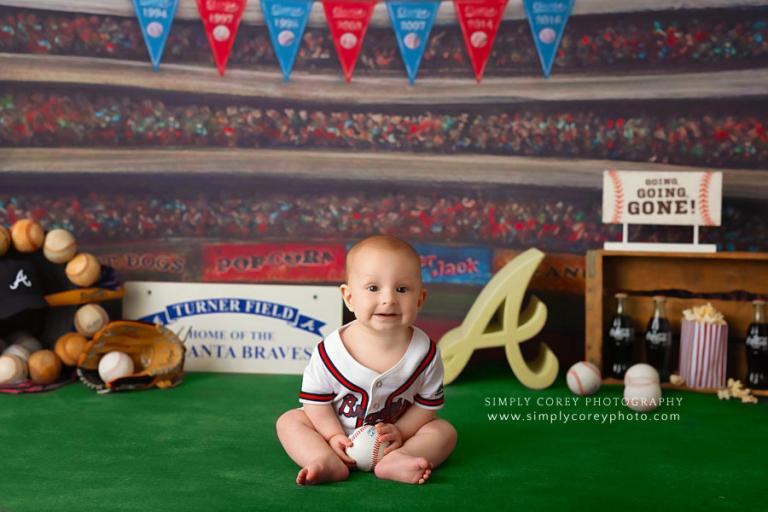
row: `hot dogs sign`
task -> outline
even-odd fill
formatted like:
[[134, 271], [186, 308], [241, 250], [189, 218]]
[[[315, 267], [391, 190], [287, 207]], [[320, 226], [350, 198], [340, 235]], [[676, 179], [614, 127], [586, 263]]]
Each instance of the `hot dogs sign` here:
[[[622, 243], [605, 243], [606, 249], [657, 250], [693, 250], [699, 252], [715, 252], [715, 246], [698, 244], [698, 226], [717, 226], [721, 225], [722, 173], [716, 172], [674, 172], [622, 171], [610, 170], [603, 173], [603, 204], [602, 219], [604, 223], [624, 224], [624, 234]], [[627, 239], [627, 228], [628, 224], [646, 224], [689, 225], [694, 227], [692, 244], [659, 244], [629, 243]]]

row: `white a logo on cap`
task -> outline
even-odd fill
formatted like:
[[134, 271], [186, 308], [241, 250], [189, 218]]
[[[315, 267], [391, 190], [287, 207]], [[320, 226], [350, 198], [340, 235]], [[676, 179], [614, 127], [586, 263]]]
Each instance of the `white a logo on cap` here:
[[29, 288], [33, 285], [22, 269], [20, 269], [17, 274], [15, 280], [13, 284], [8, 287], [12, 290], [16, 290], [21, 283], [22, 284]]

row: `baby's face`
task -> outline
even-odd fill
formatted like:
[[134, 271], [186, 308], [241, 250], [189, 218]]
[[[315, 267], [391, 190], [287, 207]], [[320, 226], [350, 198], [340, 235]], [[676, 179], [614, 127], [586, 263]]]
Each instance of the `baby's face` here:
[[349, 263], [348, 272], [348, 282], [340, 288], [348, 308], [353, 311], [358, 321], [366, 327], [374, 331], [384, 333], [409, 328], [415, 320], [426, 297], [426, 292], [421, 285], [421, 269], [419, 264], [409, 252], [376, 248], [362, 248]]

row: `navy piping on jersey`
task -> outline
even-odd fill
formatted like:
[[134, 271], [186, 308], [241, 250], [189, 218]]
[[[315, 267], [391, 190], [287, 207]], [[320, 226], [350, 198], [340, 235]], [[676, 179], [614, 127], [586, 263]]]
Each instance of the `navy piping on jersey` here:
[[357, 418], [356, 424], [356, 428], [362, 427], [367, 411], [369, 398], [367, 392], [360, 387], [353, 384], [350, 380], [343, 376], [339, 370], [335, 367], [327, 353], [323, 342], [318, 343], [318, 352], [323, 362], [332, 375], [345, 387], [355, 392], [360, 393], [362, 397], [361, 408], [363, 412], [362, 416]]
[[325, 394], [320, 394], [304, 392], [302, 391], [299, 395], [300, 399], [308, 400], [316, 402], [320, 402], [325, 403], [332, 402], [335, 397], [335, 393]]
[[436, 399], [430, 399], [424, 398], [419, 395], [415, 395], [414, 400], [418, 403], [425, 406], [431, 407], [435, 407], [444, 404], [444, 396]]
[[386, 401], [386, 405], [389, 406], [394, 401], [395, 397], [401, 394], [407, 390], [424, 370], [427, 368], [434, 358], [436, 354], [436, 345], [430, 338], [430, 348], [422, 361], [408, 380], [401, 386], [391, 394], [389, 396]]

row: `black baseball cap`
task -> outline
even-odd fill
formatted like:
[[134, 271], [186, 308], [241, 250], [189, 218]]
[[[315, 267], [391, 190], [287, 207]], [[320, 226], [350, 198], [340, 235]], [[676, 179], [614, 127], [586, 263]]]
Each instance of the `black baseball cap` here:
[[0, 259], [0, 319], [5, 319], [23, 311], [31, 309], [40, 309], [46, 307], [47, 303], [44, 298], [42, 283], [34, 263], [27, 258], [5, 257]]

